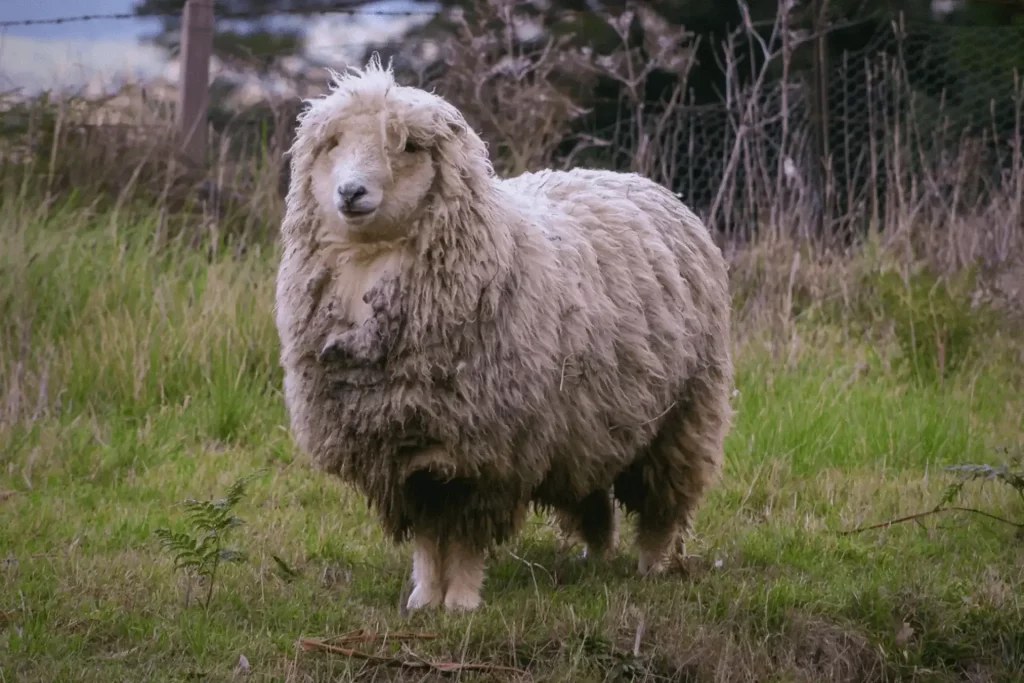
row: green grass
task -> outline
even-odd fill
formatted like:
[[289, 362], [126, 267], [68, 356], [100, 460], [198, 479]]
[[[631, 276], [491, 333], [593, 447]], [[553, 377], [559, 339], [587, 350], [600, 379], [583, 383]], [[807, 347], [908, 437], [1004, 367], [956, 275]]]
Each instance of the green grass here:
[[[0, 637], [0, 681], [232, 681], [240, 654], [252, 665], [248, 681], [424, 680], [424, 672], [382, 668], [362, 661], [296, 650], [297, 638], [335, 635], [356, 629], [435, 632], [437, 639], [408, 645], [423, 658], [516, 666], [546, 681], [658, 680], [733, 681], [1022, 680], [1024, 669], [1024, 548], [1010, 527], [976, 516], [953, 514], [844, 537], [840, 530], [930, 508], [952, 479], [941, 467], [962, 462], [996, 462], [995, 446], [1020, 446], [1024, 432], [1024, 375], [1020, 350], [1005, 335], [973, 340], [982, 352], [956, 367], [942, 382], [909, 381], [899, 343], [838, 322], [796, 323], [796, 334], [782, 341], [747, 330], [737, 350], [737, 422], [728, 442], [726, 471], [699, 514], [685, 569], [654, 581], [637, 580], [628, 529], [617, 559], [607, 564], [582, 562], [577, 552], [557, 548], [554, 531], [535, 516], [523, 536], [490, 559], [484, 609], [472, 615], [400, 614], [398, 607], [409, 566], [408, 549], [387, 545], [362, 500], [339, 482], [315, 472], [291, 444], [283, 408], [272, 312], [275, 254], [250, 249], [243, 260], [230, 260], [171, 245], [155, 251], [148, 239], [156, 225], [148, 216], [100, 216], [56, 210], [42, 217], [0, 206]], [[236, 512], [247, 521], [231, 542], [250, 556], [246, 564], [222, 566], [210, 609], [185, 604], [185, 584], [153, 533], [158, 527], [183, 525], [182, 499], [220, 496], [235, 478], [262, 469]], [[961, 503], [1020, 520], [1024, 505], [1008, 487], [970, 485]], [[274, 554], [299, 574], [291, 581], [280, 575]], [[492, 680], [506, 675], [462, 673], [463, 680]]]

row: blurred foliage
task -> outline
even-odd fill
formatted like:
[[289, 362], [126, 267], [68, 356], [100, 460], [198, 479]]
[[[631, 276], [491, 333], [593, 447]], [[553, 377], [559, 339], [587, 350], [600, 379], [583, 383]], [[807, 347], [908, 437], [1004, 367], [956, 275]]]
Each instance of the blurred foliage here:
[[[555, 157], [566, 158], [580, 138], [603, 141], [585, 162], [621, 167], [611, 150], [632, 148], [618, 137], [622, 131], [634, 131], [640, 101], [651, 121], [677, 91], [685, 91], [690, 147], [676, 149], [675, 168], [698, 168], [699, 178], [671, 178], [673, 188], [699, 207], [712, 203], [737, 124], [721, 104], [737, 86], [752, 82], [766, 60], [757, 41], [742, 36], [732, 47], [735, 81], [728, 81], [722, 43], [744, 23], [744, 6], [761, 40], [769, 41], [780, 5], [774, 0], [650, 0], [617, 32], [612, 19], [637, 4], [620, 0], [519, 0], [507, 14], [498, 0], [413, 0], [412, 5], [388, 6], [387, 10], [443, 7], [443, 11], [387, 44], [366, 44], [364, 58], [373, 50], [394, 62], [404, 81], [438, 89], [460, 107], [485, 113], [496, 108], [485, 87], [503, 69], [501, 55], [516, 56], [516, 77], [504, 72], [496, 78], [557, 84], [556, 100], [563, 95], [587, 114], [573, 117], [561, 143], [546, 141], [538, 147], [557, 149]], [[965, 133], [984, 140], [984, 167], [993, 170], [983, 182], [997, 182], [1012, 151], [1007, 143], [1017, 126], [1016, 75], [1024, 71], [1024, 2], [953, 1], [947, 14], [936, 15], [932, 0], [787, 0], [791, 37], [790, 83], [810, 85], [817, 42], [808, 38], [825, 25], [827, 118], [818, 117], [813, 88], [788, 102], [789, 112], [824, 128], [823, 138], [833, 164], [830, 181], [840, 188], [838, 204], [822, 210], [843, 213], [869, 197], [887, 196], [886, 173], [867, 155], [869, 138], [878, 149], [887, 144], [889, 124], [912, 110], [920, 131], [935, 131], [935, 136], [921, 135], [921, 149], [943, 145]], [[293, 84], [304, 78], [320, 87], [316, 68], [283, 69], [280, 58], [301, 53], [308, 17], [272, 13], [308, 14], [340, 7], [373, 12], [375, 4], [359, 0], [216, 0], [215, 54], [228, 65]], [[656, 63], [658, 49], [685, 29], [692, 69], [653, 68], [643, 79], [641, 93], [632, 93], [624, 80], [592, 68], [594, 63], [630, 52], [636, 64]], [[183, 0], [137, 0], [137, 14], [162, 16], [162, 30], [147, 39], [173, 52], [178, 48]], [[481, 74], [469, 76], [452, 44], [464, 42], [466, 23], [486, 26], [474, 64]], [[221, 109], [238, 84], [228, 80], [214, 85], [210, 122], [222, 129], [233, 114]], [[290, 129], [293, 119], [268, 112], [250, 112], [247, 131]], [[783, 59], [773, 59], [764, 93], [781, 77]], [[900, 87], [881, 95], [880, 79], [900, 81]], [[778, 124], [760, 130], [778, 146]], [[808, 169], [808, 186], [822, 182], [816, 169]], [[584, 75], [577, 57], [585, 53], [592, 66]], [[901, 70], [897, 76], [886, 72], [886, 57]], [[487, 116], [475, 116], [473, 125], [484, 126]], [[512, 166], [529, 168], [528, 155]], [[343, 39], [358, 43], [357, 29]], [[887, 122], [871, 130], [868, 120]], [[505, 137], [519, 138], [521, 126]], [[545, 59], [553, 68], [538, 68]]]
[[[214, 54], [226, 63], [254, 67], [265, 72], [270, 69], [275, 59], [296, 54], [301, 50], [303, 41], [303, 24], [300, 17], [291, 17], [280, 13], [313, 11], [321, 8], [342, 6], [338, 0], [215, 0], [214, 7], [215, 16], [220, 17], [215, 28]], [[175, 54], [180, 46], [180, 31], [185, 0], [138, 0], [134, 6], [135, 13], [141, 16], [159, 16], [162, 24], [159, 32], [144, 39]]]
[[[915, 49], [919, 69], [909, 74], [929, 97], [941, 91], [948, 101], [963, 100], [965, 108], [1003, 96], [1013, 85], [1013, 69], [1024, 69], [1024, 2], [963, 2], [952, 12], [936, 23], [931, 0], [830, 0], [821, 21], [833, 27], [826, 42], [831, 63], [836, 64], [847, 54], [865, 50], [898, 13], [929, 38]], [[339, 8], [373, 11], [373, 3], [359, 0], [215, 0], [215, 13], [222, 18], [217, 23], [214, 44], [215, 54], [226, 63], [268, 73], [279, 58], [300, 53], [303, 43], [304, 14]], [[743, 21], [740, 3], [730, 0], [652, 0], [644, 4], [659, 15], [670, 29], [681, 27], [698, 37], [696, 67], [688, 76], [693, 105], [717, 102], [723, 97], [725, 75], [718, 52], [721, 41]], [[552, 0], [517, 3], [516, 14], [536, 20], [554, 38], [571, 38], [565, 45], [590, 48], [595, 54], [608, 55], [622, 46], [619, 37], [600, 14], [620, 14], [630, 4], [621, 0]], [[181, 15], [186, 0], [137, 0], [134, 10], [140, 15], [161, 16], [162, 30], [146, 39], [175, 53], [179, 46]], [[415, 27], [392, 45], [367, 47], [400, 54], [403, 44], [457, 34], [457, 25], [443, 13], [433, 20]], [[791, 0], [791, 29], [806, 34], [818, 27], [816, 13], [821, 4], [812, 0]], [[766, 39], [779, 6], [778, 0], [746, 0], [751, 19]], [[671, 74], [653, 74], [647, 95], [655, 103], [677, 83]], [[794, 55], [792, 69], [810, 69], [812, 45], [807, 43]], [[442, 9], [460, 9], [472, 15], [476, 0], [439, 0]], [[647, 36], [641, 22], [635, 20], [630, 28], [630, 42], [639, 45], [658, 36]], [[748, 78], [761, 64], [748, 54], [738, 73]], [[608, 82], [595, 86], [597, 97], [616, 96]], [[1007, 26], [1020, 26], [1021, 35], [1015, 40], [1006, 36]], [[967, 25], [978, 28], [969, 30], [949, 30]]]
[[901, 369], [909, 378], [921, 383], [941, 383], [984, 350], [996, 327], [997, 318], [990, 306], [976, 298], [979, 288], [978, 269], [973, 265], [949, 275], [941, 275], [923, 261], [908, 268], [870, 268], [861, 272], [857, 296], [848, 319], [857, 334], [868, 334], [870, 330], [888, 326], [901, 350]]

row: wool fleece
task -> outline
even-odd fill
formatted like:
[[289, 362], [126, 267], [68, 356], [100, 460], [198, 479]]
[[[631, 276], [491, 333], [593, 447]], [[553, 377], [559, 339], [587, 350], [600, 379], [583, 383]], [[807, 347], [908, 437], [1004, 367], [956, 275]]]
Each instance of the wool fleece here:
[[396, 543], [415, 537], [414, 574], [419, 594], [410, 604], [472, 608], [479, 604], [483, 551], [517, 533], [530, 503], [555, 510], [564, 528], [579, 535], [592, 549], [607, 553], [614, 535], [614, 499], [637, 518], [641, 573], [657, 570], [675, 535], [689, 525], [694, 510], [720, 470], [731, 417], [730, 297], [726, 262], [702, 222], [671, 191], [639, 175], [597, 170], [543, 171], [503, 180], [495, 176], [485, 145], [456, 108], [437, 95], [396, 84], [392, 72], [373, 59], [367, 68], [336, 76], [329, 94], [310, 102], [300, 119], [294, 146], [275, 302], [286, 403], [296, 443], [318, 466], [352, 484], [365, 496]]

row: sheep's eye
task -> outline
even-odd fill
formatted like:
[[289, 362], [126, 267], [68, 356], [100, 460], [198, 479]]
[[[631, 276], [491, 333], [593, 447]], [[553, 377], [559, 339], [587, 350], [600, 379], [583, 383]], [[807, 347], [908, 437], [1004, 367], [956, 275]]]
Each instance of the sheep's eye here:
[[407, 154], [412, 154], [417, 153], [423, 151], [423, 147], [419, 145], [411, 139], [406, 142], [403, 152]]

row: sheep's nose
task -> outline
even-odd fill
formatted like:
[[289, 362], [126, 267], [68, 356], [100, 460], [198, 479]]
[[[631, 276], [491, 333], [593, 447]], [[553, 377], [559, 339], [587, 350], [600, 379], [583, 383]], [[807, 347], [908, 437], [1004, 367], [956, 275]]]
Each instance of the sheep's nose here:
[[365, 195], [367, 191], [363, 185], [353, 182], [338, 185], [337, 191], [344, 204], [349, 205]]

